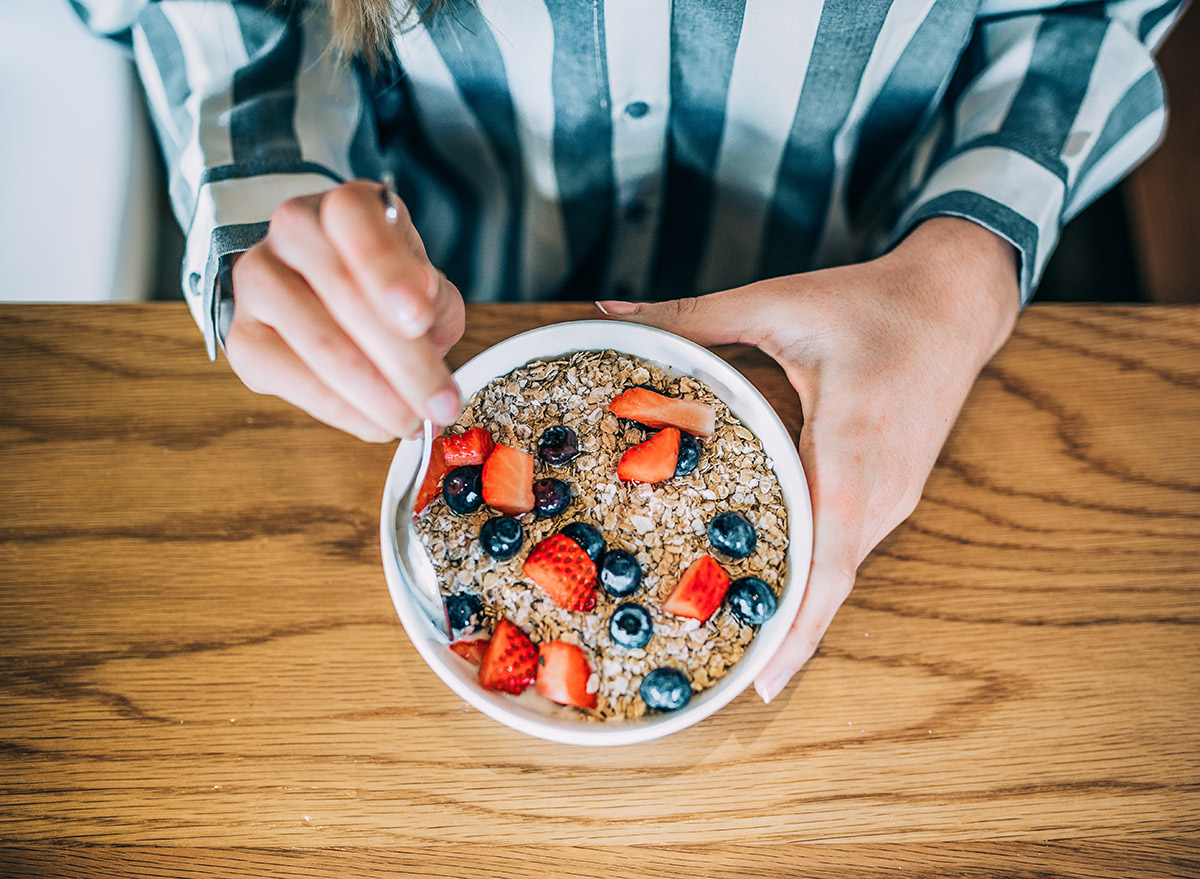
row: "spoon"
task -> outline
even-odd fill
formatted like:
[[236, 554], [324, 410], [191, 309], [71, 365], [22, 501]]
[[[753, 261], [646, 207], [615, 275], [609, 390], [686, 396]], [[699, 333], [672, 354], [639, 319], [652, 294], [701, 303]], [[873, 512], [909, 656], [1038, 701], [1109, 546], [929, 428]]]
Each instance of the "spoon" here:
[[413, 524], [415, 498], [423, 483], [430, 464], [433, 441], [433, 424], [426, 419], [421, 440], [420, 463], [412, 481], [401, 497], [397, 507], [396, 530], [396, 560], [404, 579], [418, 599], [418, 603], [437, 631], [448, 643], [450, 639], [450, 629], [447, 609], [441, 594], [433, 564], [420, 541]]

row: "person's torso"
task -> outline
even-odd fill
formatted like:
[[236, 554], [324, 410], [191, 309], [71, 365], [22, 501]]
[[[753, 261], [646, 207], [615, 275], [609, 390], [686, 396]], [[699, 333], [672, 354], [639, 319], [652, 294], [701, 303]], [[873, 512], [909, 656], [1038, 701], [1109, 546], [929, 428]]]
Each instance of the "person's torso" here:
[[969, 0], [747, 0], [743, 2], [616, 0], [481, 0], [446, 4], [429, 20], [396, 37], [401, 71], [388, 88], [372, 85], [380, 132], [432, 257], [473, 299], [660, 298], [691, 295], [864, 257], [877, 245], [909, 159], [932, 122], [972, 35], [978, 4]]

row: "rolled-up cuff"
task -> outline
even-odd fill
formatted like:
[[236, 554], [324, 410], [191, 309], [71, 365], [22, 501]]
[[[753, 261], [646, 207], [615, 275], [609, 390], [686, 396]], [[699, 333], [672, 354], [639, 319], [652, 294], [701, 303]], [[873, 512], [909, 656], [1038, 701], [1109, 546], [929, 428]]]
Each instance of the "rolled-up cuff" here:
[[240, 176], [235, 172], [212, 169], [200, 189], [190, 230], [187, 235], [181, 278], [185, 299], [203, 335], [210, 359], [216, 359], [221, 295], [219, 285], [221, 261], [234, 254], [247, 250], [265, 236], [269, 218], [276, 208], [290, 198], [323, 192], [342, 182], [339, 175], [315, 165], [306, 165], [302, 173], [269, 173], [256, 176]]
[[1058, 174], [1018, 152], [998, 146], [983, 146], [961, 152], [949, 159], [933, 172], [918, 196], [903, 214], [895, 230], [894, 240], [899, 240], [920, 222], [934, 216], [955, 216], [973, 221], [1009, 241], [1019, 253], [1021, 305], [1031, 299], [1059, 236], [1065, 186]]

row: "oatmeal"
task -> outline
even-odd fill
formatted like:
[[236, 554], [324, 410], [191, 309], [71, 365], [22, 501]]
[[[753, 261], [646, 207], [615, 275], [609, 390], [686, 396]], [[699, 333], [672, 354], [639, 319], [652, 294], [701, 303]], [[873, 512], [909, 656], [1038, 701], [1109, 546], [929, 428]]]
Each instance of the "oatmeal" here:
[[[573, 705], [594, 704], [577, 710], [594, 719], [641, 717], [659, 699], [687, 698], [718, 682], [743, 656], [761, 621], [772, 612], [786, 572], [787, 514], [772, 464], [756, 437], [698, 379], [676, 376], [638, 358], [609, 351], [592, 351], [531, 363], [495, 380], [475, 394], [445, 440], [448, 471], [444, 491], [416, 518], [415, 527], [434, 564], [456, 628], [493, 633], [504, 619], [534, 645], [555, 644], [538, 659], [544, 671], [548, 663], [586, 701], [550, 696]], [[659, 430], [621, 420], [608, 409], [617, 395], [642, 385], [674, 400], [706, 403], [713, 413], [711, 436], [695, 439], [670, 427]], [[536, 510], [513, 515], [520, 527], [500, 515], [509, 501], [490, 490], [480, 471], [502, 472], [508, 482], [526, 487], [531, 458]], [[591, 556], [594, 592], [579, 583], [545, 579], [542, 571], [559, 572]], [[717, 608], [681, 617], [715, 589]], [[451, 445], [461, 460], [488, 460], [484, 466], [452, 468]], [[508, 648], [514, 656], [526, 662], [529, 646]], [[482, 646], [457, 651], [478, 661]], [[664, 475], [659, 445], [671, 455]], [[685, 573], [692, 590], [679, 588]], [[526, 500], [511, 510], [530, 509]]]

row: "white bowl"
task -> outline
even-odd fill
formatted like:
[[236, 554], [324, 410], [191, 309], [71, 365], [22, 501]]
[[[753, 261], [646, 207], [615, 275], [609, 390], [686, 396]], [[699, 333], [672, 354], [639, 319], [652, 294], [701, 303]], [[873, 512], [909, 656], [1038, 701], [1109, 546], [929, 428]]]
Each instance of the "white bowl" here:
[[716, 712], [746, 689], [784, 640], [802, 599], [812, 550], [811, 504], [806, 479], [792, 439], [772, 407], [743, 375], [713, 353], [676, 335], [642, 325], [612, 321], [577, 321], [546, 326], [510, 338], [477, 355], [454, 374], [465, 400], [493, 380], [535, 359], [553, 358], [579, 350], [612, 350], [652, 361], [675, 375], [691, 375], [704, 383], [755, 433], [773, 463], [788, 510], [789, 549], [777, 612], [760, 630], [741, 661], [715, 685], [695, 695], [686, 707], [672, 713], [648, 714], [640, 720], [590, 721], [533, 693], [533, 687], [519, 698], [486, 690], [477, 682], [477, 669], [448, 649], [447, 641], [423, 613], [396, 560], [397, 504], [419, 466], [420, 442], [407, 440], [399, 445], [387, 477], [381, 511], [381, 548], [387, 582], [397, 613], [413, 644], [435, 673], [459, 696], [488, 716], [516, 730], [556, 742], [588, 746], [628, 744], [650, 740], [681, 730]]

